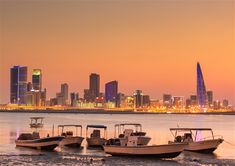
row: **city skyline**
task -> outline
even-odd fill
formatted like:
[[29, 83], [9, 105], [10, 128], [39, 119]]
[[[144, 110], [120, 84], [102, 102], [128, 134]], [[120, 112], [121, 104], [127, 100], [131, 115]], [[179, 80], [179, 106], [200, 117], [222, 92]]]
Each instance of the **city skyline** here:
[[[83, 103], [95, 103], [99, 105], [94, 105], [91, 107], [103, 107], [105, 102], [113, 102], [115, 107], [120, 107], [121, 100], [126, 100], [122, 97], [128, 97], [132, 96], [134, 100], [134, 104], [137, 108], [142, 106], [146, 107], [150, 106], [150, 101], [156, 101], [147, 94], [143, 94], [142, 90], [137, 90], [132, 94], [126, 94], [122, 92], [118, 91], [118, 81], [110, 81], [105, 84], [105, 92], [100, 91], [100, 75], [96, 73], [91, 73], [89, 76], [89, 89], [84, 89], [83, 97], [79, 98], [79, 93], [77, 92], [69, 91], [69, 86], [66, 82], [61, 84], [61, 91], [56, 93], [53, 98], [49, 97], [48, 100], [46, 99], [47, 91], [45, 87], [43, 92], [42, 89], [42, 69], [33, 69], [32, 73], [28, 73], [28, 66], [13, 66], [10, 70], [10, 76], [11, 80], [10, 87], [10, 103], [14, 104], [38, 106], [51, 106], [55, 105], [68, 106], [76, 106], [79, 101]], [[207, 91], [203, 76], [203, 72], [199, 62], [197, 62], [196, 67], [196, 74], [197, 80], [196, 89], [197, 89], [195, 94], [189, 94], [186, 96], [171, 94], [163, 93], [163, 97], [157, 100], [162, 101], [162, 106], [171, 107], [173, 103], [176, 107], [185, 105], [187, 109], [191, 106], [195, 107], [197, 105], [202, 108], [209, 107], [213, 107], [216, 109], [220, 108], [220, 105], [225, 107], [229, 106], [229, 101], [226, 97], [221, 100], [214, 100], [213, 91]], [[28, 77], [30, 74], [32, 77], [32, 82], [28, 82]], [[69, 100], [69, 94], [70, 93], [71, 97]]]
[[64, 4], [63, 2], [54, 3], [46, 2], [27, 2], [23, 5], [15, 1], [1, 3], [0, 15], [2, 16], [0, 50], [0, 103], [7, 103], [9, 99], [10, 84], [9, 68], [16, 65], [28, 66], [30, 70], [40, 68], [43, 73], [43, 87], [47, 88], [48, 99], [54, 96], [63, 82], [68, 83], [71, 91], [82, 94], [84, 88], [89, 88], [87, 76], [94, 72], [100, 74], [101, 91], [104, 92], [104, 84], [112, 80], [119, 80], [119, 91], [131, 95], [137, 88], [154, 98], [161, 98], [163, 93], [187, 96], [196, 93], [196, 76], [195, 63], [199, 61], [203, 69], [203, 73], [207, 89], [214, 91], [214, 100], [226, 98], [233, 104], [235, 103], [235, 84], [234, 13], [234, 2], [222, 1], [215, 3], [206, 2], [202, 3], [192, 0], [187, 2], [171, 3], [160, 1], [156, 2], [136, 3], [127, 2], [117, 3], [113, 2], [102, 4], [79, 2], [72, 2]]

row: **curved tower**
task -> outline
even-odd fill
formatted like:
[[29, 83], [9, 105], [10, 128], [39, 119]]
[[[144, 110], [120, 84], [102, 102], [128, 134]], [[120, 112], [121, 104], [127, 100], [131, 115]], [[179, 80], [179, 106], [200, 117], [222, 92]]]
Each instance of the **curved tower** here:
[[197, 66], [197, 94], [198, 100], [200, 107], [205, 107], [206, 103], [206, 89], [204, 81], [202, 72], [201, 67], [198, 61]]

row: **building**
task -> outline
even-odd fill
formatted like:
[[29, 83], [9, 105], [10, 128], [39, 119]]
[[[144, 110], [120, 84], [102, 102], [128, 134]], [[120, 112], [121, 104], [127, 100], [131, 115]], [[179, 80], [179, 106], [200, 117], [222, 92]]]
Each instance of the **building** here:
[[31, 91], [33, 88], [32, 84], [33, 83], [29, 82], [27, 84], [27, 91]]
[[32, 80], [32, 85], [34, 90], [38, 90], [40, 93], [42, 90], [42, 73], [41, 69], [33, 69]]
[[204, 81], [202, 72], [201, 67], [199, 63], [197, 63], [197, 94], [198, 100], [200, 107], [205, 107], [207, 103], [206, 100], [207, 102], [206, 87]]
[[26, 105], [31, 106], [40, 106], [42, 105], [41, 100], [41, 94], [39, 90], [35, 90], [31, 89], [33, 90], [27, 92], [26, 95]]
[[139, 108], [143, 106], [143, 94], [141, 90], [136, 90], [133, 96], [134, 96], [134, 98], [135, 108]]
[[105, 84], [105, 98], [106, 102], [115, 102], [115, 103], [117, 102], [118, 88], [118, 82], [116, 81], [112, 81]]
[[93, 102], [95, 101], [96, 97], [99, 97], [100, 91], [100, 77], [99, 75], [95, 73], [91, 73], [90, 77], [88, 78], [90, 78], [89, 83], [89, 87], [91, 99]]
[[116, 107], [120, 108], [124, 106], [126, 97], [125, 96], [123, 93], [118, 93], [117, 96], [117, 100]]
[[213, 104], [213, 91], [207, 91], [207, 99], [209, 106]]
[[76, 106], [79, 99], [79, 93], [72, 92], [74, 93], [70, 93], [71, 106], [74, 106], [72, 107]]
[[219, 100], [217, 100], [213, 102], [214, 111], [215, 110], [217, 110], [221, 108], [221, 104]]
[[20, 67], [22, 66], [15, 66], [10, 69], [10, 103], [21, 104], [26, 104], [26, 100], [27, 86], [27, 68], [26, 66]]
[[172, 105], [172, 95], [170, 94], [163, 94], [163, 105], [169, 107]]
[[65, 106], [68, 104], [68, 84], [66, 83], [62, 84], [61, 85], [61, 92], [60, 92], [56, 94], [57, 102], [58, 105]]
[[199, 104], [198, 103], [197, 96], [195, 95], [191, 95], [190, 98], [190, 104], [191, 106], [195, 106]]
[[91, 102], [92, 100], [91, 94], [89, 89], [84, 89], [84, 97], [83, 97], [86, 103], [87, 102]]
[[181, 107], [181, 109], [184, 105], [184, 97], [182, 96], [173, 96], [173, 106], [177, 107], [177, 108]]
[[150, 106], [150, 96], [148, 95], [143, 95], [143, 106], [148, 107]]
[[227, 108], [229, 105], [229, 101], [226, 99], [224, 99], [222, 104], [223, 106], [223, 108]]

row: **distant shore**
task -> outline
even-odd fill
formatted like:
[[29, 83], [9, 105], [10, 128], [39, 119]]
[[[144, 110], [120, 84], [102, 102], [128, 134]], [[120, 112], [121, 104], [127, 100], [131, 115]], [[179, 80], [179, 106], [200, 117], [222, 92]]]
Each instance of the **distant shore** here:
[[62, 113], [79, 114], [180, 114], [185, 115], [189, 114], [192, 115], [196, 114], [205, 115], [235, 115], [235, 111], [225, 112], [207, 112], [189, 113], [171, 112], [152, 112], [142, 111], [124, 110], [106, 110], [102, 109], [92, 110], [84, 109], [81, 109], [77, 110], [0, 110], [0, 112], [13, 113], [53, 113]]

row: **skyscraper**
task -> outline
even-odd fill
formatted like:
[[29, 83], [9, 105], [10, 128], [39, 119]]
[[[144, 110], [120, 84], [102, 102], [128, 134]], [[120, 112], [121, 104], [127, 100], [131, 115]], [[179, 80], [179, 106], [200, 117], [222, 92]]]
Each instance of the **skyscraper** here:
[[198, 100], [200, 107], [205, 107], [206, 103], [206, 89], [204, 81], [202, 72], [199, 62], [197, 64], [197, 94]]
[[118, 87], [118, 82], [116, 81], [112, 81], [105, 84], [105, 99], [108, 103], [108, 101], [115, 102], [117, 101]]
[[207, 94], [208, 104], [211, 105], [213, 104], [213, 91], [207, 91]]
[[41, 93], [42, 87], [42, 74], [41, 69], [33, 69], [32, 80], [33, 89], [36, 90], [40, 91]]
[[11, 103], [24, 104], [26, 103], [26, 99], [27, 85], [27, 67], [25, 66], [23, 67], [19, 66], [15, 66], [11, 68], [10, 73], [10, 101]]
[[96, 97], [99, 97], [100, 91], [100, 77], [99, 75], [95, 73], [91, 73], [89, 83], [89, 88], [91, 96], [92, 101], [95, 101]]
[[134, 94], [134, 98], [135, 108], [139, 108], [143, 106], [143, 94], [141, 90], [136, 90], [136, 92]]

